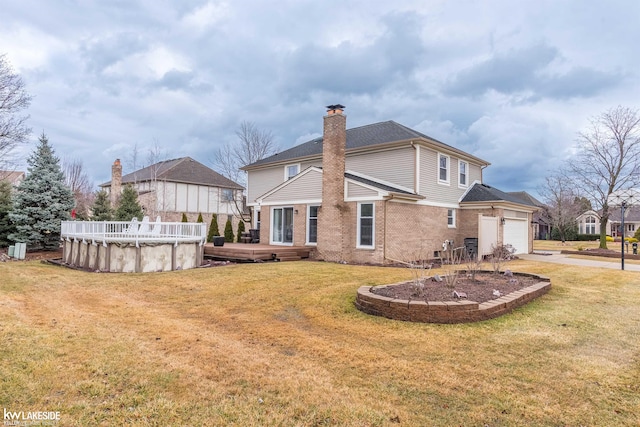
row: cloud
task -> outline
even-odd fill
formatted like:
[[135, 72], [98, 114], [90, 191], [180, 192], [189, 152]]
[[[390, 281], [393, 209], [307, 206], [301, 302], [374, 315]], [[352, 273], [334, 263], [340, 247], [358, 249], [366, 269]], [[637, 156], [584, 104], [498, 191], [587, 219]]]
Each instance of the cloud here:
[[608, 74], [585, 66], [576, 66], [563, 73], [553, 71], [555, 61], [561, 61], [562, 57], [557, 48], [542, 44], [537, 44], [529, 47], [496, 54], [480, 62], [457, 73], [445, 86], [444, 93], [456, 96], [475, 97], [484, 95], [491, 90], [504, 94], [514, 94], [523, 93], [531, 100], [536, 100], [543, 96], [557, 98], [586, 97], [593, 96], [605, 89], [610, 88], [618, 84], [620, 79], [618, 75], [612, 73]]
[[400, 83], [410, 79], [413, 73], [419, 65], [425, 50], [419, 31], [419, 20], [417, 14], [404, 13], [385, 16], [382, 20], [383, 29], [379, 35], [365, 45], [344, 41], [334, 46], [316, 43], [301, 45], [284, 59], [283, 69], [285, 72], [280, 83], [283, 90], [296, 97], [306, 98], [311, 93], [316, 91], [357, 95], [362, 94], [370, 94], [382, 91], [391, 84]]

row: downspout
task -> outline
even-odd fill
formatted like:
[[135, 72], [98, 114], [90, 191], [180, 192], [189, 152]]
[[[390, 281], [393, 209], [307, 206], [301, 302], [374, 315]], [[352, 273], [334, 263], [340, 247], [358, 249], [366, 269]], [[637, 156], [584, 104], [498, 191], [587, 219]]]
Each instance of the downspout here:
[[387, 214], [388, 210], [387, 208], [389, 200], [393, 199], [393, 194], [386, 198], [384, 200], [384, 211], [383, 232], [384, 237], [383, 248], [383, 264], [385, 263], [384, 262], [387, 258], [386, 254], [387, 238]]
[[413, 148], [415, 152], [414, 159], [414, 191], [417, 195], [419, 192], [419, 154], [418, 147], [416, 146], [414, 141], [411, 141], [410, 144], [412, 148]]

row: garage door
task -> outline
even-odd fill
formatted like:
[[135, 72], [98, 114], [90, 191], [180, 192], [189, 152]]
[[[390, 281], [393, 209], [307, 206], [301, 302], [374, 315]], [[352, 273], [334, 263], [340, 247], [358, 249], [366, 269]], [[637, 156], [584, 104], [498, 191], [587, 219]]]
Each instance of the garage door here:
[[528, 221], [524, 220], [512, 219], [505, 218], [503, 243], [512, 245], [515, 250], [515, 254], [519, 254], [528, 253]]

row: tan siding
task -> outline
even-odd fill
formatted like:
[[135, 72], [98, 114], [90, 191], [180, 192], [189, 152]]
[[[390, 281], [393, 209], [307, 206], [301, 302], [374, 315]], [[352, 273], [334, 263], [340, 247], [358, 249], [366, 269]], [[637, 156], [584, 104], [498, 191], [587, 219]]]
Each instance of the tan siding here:
[[247, 199], [249, 203], [254, 203], [256, 198], [264, 194], [280, 184], [284, 181], [284, 171], [283, 166], [277, 166], [267, 169], [263, 169], [255, 171], [250, 171], [248, 174], [248, 182]]
[[313, 166], [321, 168], [322, 167], [322, 163], [321, 159], [317, 159], [319, 160], [303, 162], [301, 164], [301, 168], [300, 170], [301, 172], [310, 167]]
[[347, 155], [346, 162], [346, 169], [363, 174], [398, 185], [412, 189], [414, 188], [415, 152], [413, 148], [409, 146], [397, 149], [356, 155]]
[[[459, 189], [459, 162], [459, 158], [449, 155], [450, 176], [449, 185], [438, 183], [438, 152], [422, 147], [421, 148], [420, 161], [421, 165], [420, 180], [420, 194], [426, 197], [426, 202], [456, 204], [467, 189], [467, 187]], [[469, 186], [476, 180], [480, 180], [481, 176], [481, 171], [479, 165], [469, 164]]]
[[289, 202], [299, 200], [306, 200], [321, 199], [322, 195], [322, 174], [317, 171], [311, 171], [292, 181], [274, 193], [263, 199], [263, 202]]
[[349, 182], [347, 185], [347, 193], [346, 198], [364, 197], [369, 197], [373, 198], [378, 196], [378, 192], [368, 188]]
[[480, 166], [478, 165], [473, 164], [469, 164], [469, 187], [475, 181], [483, 182], [482, 181], [482, 170]]

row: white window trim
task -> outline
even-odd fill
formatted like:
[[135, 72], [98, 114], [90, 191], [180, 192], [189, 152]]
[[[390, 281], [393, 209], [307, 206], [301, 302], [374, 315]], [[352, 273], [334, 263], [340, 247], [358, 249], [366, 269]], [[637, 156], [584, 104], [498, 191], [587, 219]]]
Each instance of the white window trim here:
[[[288, 164], [284, 166], [284, 180], [285, 182], [301, 173], [301, 164], [299, 163], [294, 163], [292, 164]], [[290, 177], [288, 175], [288, 168], [292, 166], [296, 166], [298, 170], [298, 172], [294, 175]]]
[[283, 222], [284, 220], [284, 209], [291, 208], [295, 211], [294, 207], [289, 205], [281, 205], [279, 206], [272, 206], [270, 210], [269, 227], [270, 227], [269, 232], [269, 238], [271, 246], [272, 245], [287, 246], [293, 246], [293, 242], [279, 242], [274, 240], [274, 211], [277, 209], [283, 209]]
[[[438, 153], [437, 166], [437, 175], [438, 183], [444, 185], [450, 185], [451, 162], [451, 157], [447, 155], [440, 153]], [[440, 165], [442, 157], [447, 159], [446, 180], [444, 180], [440, 179]]]
[[[317, 246], [317, 241], [315, 242], [310, 242], [309, 240], [310, 224], [310, 211], [312, 206], [315, 206], [319, 208], [321, 206], [318, 204], [309, 204], [311, 205], [307, 205], [306, 222], [306, 240], [305, 244], [311, 246]], [[317, 225], [318, 218], [316, 215], [316, 227]]]
[[[360, 202], [357, 206], [357, 233], [356, 248], [360, 249], [375, 250], [375, 216], [376, 218], [375, 211], [375, 202]], [[361, 237], [361, 206], [364, 204], [368, 204], [372, 205], [372, 245], [360, 245]]]
[[[458, 163], [458, 184], [459, 188], [468, 188], [469, 184], [469, 163], [465, 161], [459, 160]], [[461, 170], [461, 166], [463, 163], [466, 167], [465, 169], [465, 173], [466, 183], [464, 184], [460, 183]]]
[[[447, 211], [447, 224], [448, 228], [456, 228], [457, 213], [455, 208], [449, 208]], [[452, 213], [453, 224], [448, 224], [449, 215], [448, 213], [450, 209]]]

